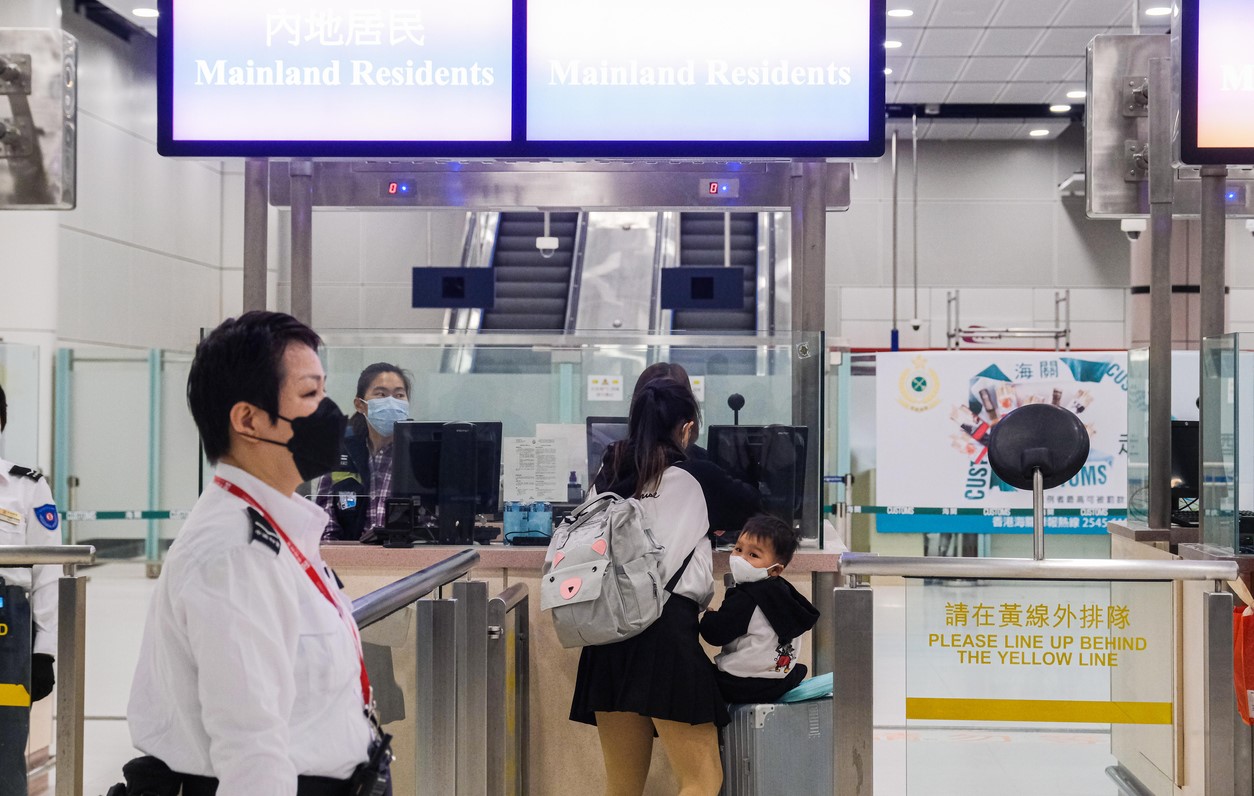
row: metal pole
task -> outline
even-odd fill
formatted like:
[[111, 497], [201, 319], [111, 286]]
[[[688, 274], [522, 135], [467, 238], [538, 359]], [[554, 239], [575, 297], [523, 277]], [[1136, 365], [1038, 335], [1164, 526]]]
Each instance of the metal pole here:
[[912, 278], [913, 294], [913, 312], [912, 319], [919, 320], [918, 297], [919, 293], [918, 284], [918, 244], [919, 236], [918, 215], [919, 199], [918, 188], [919, 174], [917, 114], [912, 114], [912, 167], [913, 177], [912, 200], [912, 260], [913, 274]]
[[455, 648], [455, 604], [449, 600], [419, 600], [416, 604], [416, 687], [415, 748], [409, 751], [414, 754], [417, 796], [447, 796], [455, 791], [457, 783], [457, 739], [456, 735], [457, 661], [450, 665], [448, 651]]
[[1233, 599], [1229, 592], [1216, 591], [1204, 593], [1204, 687], [1205, 787], [1204, 792], [1208, 794], [1233, 794], [1235, 790], [1234, 759], [1235, 755], [1234, 710], [1232, 684], [1232, 627]]
[[1045, 559], [1044, 516], [1044, 497], [1043, 476], [1039, 468], [1033, 471], [1033, 521], [1034, 525], [1033, 540], [1034, 560], [1039, 561]]
[[292, 316], [307, 324], [312, 325], [312, 162], [308, 160], [293, 160], [290, 164], [291, 202], [291, 295], [290, 308]]
[[504, 601], [497, 597], [488, 602], [487, 677], [487, 715], [491, 717], [491, 725], [488, 729], [486, 754], [487, 778], [487, 792], [493, 796], [506, 793], [506, 771], [508, 764], [507, 740], [508, 730], [506, 703], [508, 693], [507, 654], [508, 638], [505, 628], [507, 613]]
[[243, 311], [265, 310], [267, 306], [268, 201], [269, 176], [267, 159], [251, 158], [246, 160], [245, 168], [243, 280]]
[[529, 597], [524, 597], [515, 608], [515, 760], [516, 795], [524, 796], [530, 793], [530, 712]]
[[832, 570], [824, 572], [813, 572], [811, 576], [813, 601], [820, 614], [819, 620], [814, 627], [813, 646], [813, 673], [818, 674], [835, 671], [836, 641], [834, 616], [835, 606], [832, 594], [838, 583], [838, 574]]
[[1227, 170], [1225, 166], [1208, 166], [1201, 169], [1201, 233], [1202, 237], [1200, 283], [1200, 340], [1224, 334], [1225, 250], [1226, 216], [1226, 182]]
[[1150, 489], [1148, 517], [1150, 528], [1170, 528], [1170, 457], [1172, 310], [1171, 276], [1172, 210], [1175, 174], [1171, 159], [1171, 60], [1166, 58], [1155, 58], [1150, 60], [1150, 143], [1151, 257], [1151, 312], [1148, 427], [1149, 440], [1148, 463]]
[[834, 671], [840, 671], [840, 686], [834, 690], [832, 705], [833, 754], [832, 759], [834, 796], [873, 796], [873, 695], [874, 673], [873, 593], [869, 587], [835, 589], [833, 595], [834, 614], [828, 621], [834, 625], [834, 635], [842, 640], [838, 647]]
[[75, 565], [65, 565], [65, 575], [59, 581], [57, 668], [56, 769], [56, 796], [80, 796], [83, 791], [83, 760], [86, 629], [86, 579], [75, 575]]
[[893, 351], [898, 348], [898, 253], [899, 249], [898, 220], [898, 161], [897, 148], [898, 134], [897, 130], [893, 130], [891, 140], [892, 206], [892, 256], [891, 276], [892, 280], [892, 314], [891, 339]]
[[810, 435], [806, 455], [807, 476], [802, 505], [802, 535], [812, 538], [818, 538], [820, 515], [820, 479], [823, 445], [820, 419], [823, 396], [823, 366], [825, 355], [822, 349], [823, 331], [825, 327], [826, 265], [826, 193], [828, 164], [821, 160], [792, 163], [791, 207], [793, 280], [792, 323], [793, 335], [817, 335], [817, 340], [807, 341], [805, 354], [798, 350], [792, 364], [793, 399], [792, 424], [810, 427]]
[[460, 796], [485, 796], [487, 792], [487, 770], [485, 758], [488, 746], [487, 684], [488, 600], [487, 583], [483, 581], [460, 581], [453, 584], [453, 594], [456, 605], [456, 655], [457, 659], [456, 736], [457, 780], [456, 793]]
[[731, 267], [731, 247], [732, 225], [731, 212], [724, 212], [724, 267]]
[[[148, 452], [147, 484], [148, 510], [159, 510], [161, 469], [160, 462], [162, 418], [162, 375], [163, 353], [160, 349], [150, 349], [148, 353], [149, 401]], [[147, 524], [147, 531], [145, 543], [146, 575], [150, 578], [159, 577], [161, 556], [159, 547], [160, 521], [151, 518]]]

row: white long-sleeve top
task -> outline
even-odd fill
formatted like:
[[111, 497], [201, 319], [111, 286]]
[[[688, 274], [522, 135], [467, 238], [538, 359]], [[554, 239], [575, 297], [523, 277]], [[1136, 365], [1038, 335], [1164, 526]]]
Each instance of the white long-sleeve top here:
[[[299, 774], [346, 779], [367, 757], [372, 732], [364, 711], [357, 640], [337, 611], [315, 587], [282, 541], [255, 524], [246, 502], [212, 483], [202, 494], [167, 557], [151, 603], [128, 708], [128, 722], [134, 746], [180, 773], [218, 777], [220, 793], [295, 796]], [[295, 495], [284, 495], [238, 468], [219, 463], [216, 473], [252, 496], [303, 553], [351, 621], [351, 605], [320, 556], [319, 541], [329, 518], [320, 507]]]
[[[59, 517], [48, 483], [42, 476], [33, 477], [14, 473], [14, 463], [0, 459], [0, 546], [35, 546], [58, 545], [62, 543]], [[62, 570], [60, 566], [41, 565], [27, 568], [0, 569], [0, 576], [6, 583], [24, 588], [29, 593], [35, 634], [32, 652], [55, 656], [57, 651], [58, 589], [57, 582]]]

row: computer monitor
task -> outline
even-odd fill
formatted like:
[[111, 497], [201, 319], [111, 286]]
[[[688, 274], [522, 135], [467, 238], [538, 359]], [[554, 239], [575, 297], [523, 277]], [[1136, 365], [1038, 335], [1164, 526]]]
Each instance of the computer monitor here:
[[392, 490], [389, 500], [389, 526], [394, 530], [403, 530], [406, 523], [413, 529], [425, 523], [434, 525], [433, 539], [444, 544], [468, 544], [476, 540], [475, 515], [499, 513], [502, 448], [502, 424], [498, 422], [455, 422], [401, 421], [395, 425]]
[[708, 451], [710, 459], [736, 478], [759, 486], [763, 511], [790, 522], [800, 519], [805, 488], [808, 429], [803, 426], [770, 425], [766, 426], [711, 426], [708, 431]]
[[588, 479], [585, 485], [591, 486], [600, 467], [606, 450], [611, 443], [628, 438], [628, 417], [591, 416], [586, 418], [586, 429], [588, 472]]
[[1181, 501], [1198, 499], [1200, 492], [1200, 426], [1199, 421], [1173, 420], [1171, 426], [1171, 476], [1170, 485], [1173, 511], [1177, 510]]

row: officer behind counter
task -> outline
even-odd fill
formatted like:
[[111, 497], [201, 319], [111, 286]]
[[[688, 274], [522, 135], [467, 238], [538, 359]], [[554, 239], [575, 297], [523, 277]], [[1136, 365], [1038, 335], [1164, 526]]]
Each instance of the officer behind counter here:
[[332, 517], [324, 532], [324, 540], [359, 541], [365, 532], [385, 526], [386, 499], [391, 493], [394, 427], [396, 422], [409, 418], [412, 378], [409, 373], [392, 364], [380, 362], [369, 365], [360, 374], [353, 403], [356, 411], [350, 419], [338, 465], [331, 473], [319, 479], [312, 490], [315, 500]]
[[197, 347], [188, 377], [188, 402], [208, 459], [216, 464], [215, 473], [171, 547], [151, 601], [128, 708], [128, 722], [134, 746], [146, 754], [123, 767], [128, 785], [115, 787], [109, 794], [173, 793], [180, 784], [183, 796], [258, 794], [269, 796], [343, 795], [389, 791], [387, 740], [371, 717], [372, 698], [351, 605], [318, 549], [328, 517], [320, 507], [294, 493], [299, 485], [335, 468], [347, 419], [325, 392], [325, 374], [317, 353], [318, 334], [287, 314], [251, 311], [216, 328]]
[[[42, 565], [28, 568], [0, 569], [0, 650], [0, 684], [24, 685], [29, 671], [30, 692], [17, 694], [11, 689], [0, 694], [0, 795], [17, 796], [27, 793], [26, 755], [30, 704], [48, 697], [55, 685], [54, 660], [57, 649], [58, 583], [61, 567]], [[38, 470], [18, 465], [0, 458], [0, 546], [43, 546], [61, 544], [59, 515], [47, 482]], [[4, 432], [8, 422], [6, 395], [0, 385], [0, 433]], [[33, 639], [28, 636], [25, 627], [33, 626]]]

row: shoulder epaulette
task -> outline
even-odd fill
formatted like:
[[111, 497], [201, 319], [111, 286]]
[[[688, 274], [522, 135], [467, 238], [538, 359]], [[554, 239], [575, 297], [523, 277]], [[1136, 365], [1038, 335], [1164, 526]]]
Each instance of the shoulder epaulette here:
[[10, 475], [27, 478], [34, 481], [40, 481], [43, 477], [42, 471], [36, 469], [13, 465], [9, 471]]
[[249, 506], [247, 510], [251, 525], [250, 531], [251, 535], [250, 542], [259, 542], [264, 546], [270, 549], [278, 556], [280, 549], [280, 540], [277, 533], [261, 513]]

